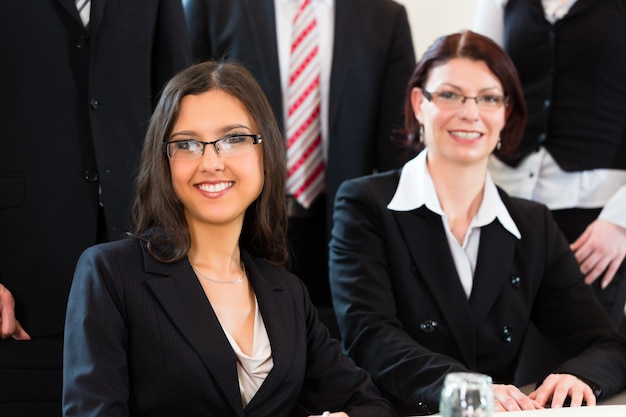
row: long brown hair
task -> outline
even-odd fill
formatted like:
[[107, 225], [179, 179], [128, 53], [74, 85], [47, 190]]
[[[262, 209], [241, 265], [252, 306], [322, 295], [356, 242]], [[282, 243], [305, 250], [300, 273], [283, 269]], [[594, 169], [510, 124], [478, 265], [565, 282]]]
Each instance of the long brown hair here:
[[245, 107], [258, 127], [262, 137], [264, 172], [264, 186], [258, 198], [246, 211], [243, 227], [239, 242], [242, 248], [277, 265], [285, 266], [289, 260], [286, 238], [286, 209], [285, 190], [286, 166], [283, 140], [272, 110], [264, 94], [253, 76], [239, 64], [213, 61], [207, 61], [192, 66], [180, 72], [170, 80], [164, 89], [151, 118], [143, 148], [137, 182], [137, 193], [133, 208], [134, 232], [132, 236], [147, 241], [150, 254], [161, 262], [175, 262], [185, 257], [190, 247], [190, 233], [185, 219], [183, 205], [175, 194], [172, 184], [168, 157], [163, 151], [162, 144], [169, 136], [179, 113], [180, 103], [183, 97], [216, 89], [223, 91], [238, 99]]
[[420, 129], [411, 101], [411, 93], [414, 87], [423, 88], [433, 67], [442, 65], [455, 58], [465, 58], [475, 61], [482, 61], [499, 80], [508, 99], [506, 111], [506, 123], [501, 133], [501, 152], [505, 153], [514, 151], [522, 137], [527, 117], [527, 110], [522, 88], [517, 71], [513, 62], [502, 48], [489, 38], [468, 30], [440, 37], [429, 47], [417, 65], [409, 81], [407, 88], [405, 107], [405, 134], [419, 141]]

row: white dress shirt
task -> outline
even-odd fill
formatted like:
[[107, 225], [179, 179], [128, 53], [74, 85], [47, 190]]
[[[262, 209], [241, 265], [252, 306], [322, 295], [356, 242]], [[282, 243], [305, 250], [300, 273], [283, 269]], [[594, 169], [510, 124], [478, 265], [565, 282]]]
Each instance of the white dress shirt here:
[[[490, 161], [489, 168], [494, 181], [511, 195], [537, 201], [547, 205], [552, 210], [579, 208], [603, 208], [599, 218], [609, 221], [626, 229], [626, 170], [618, 169], [598, 169], [575, 172], [566, 172], [560, 168], [554, 159], [545, 148], [541, 147], [538, 152], [531, 153], [515, 168], [510, 167], [493, 156]], [[501, 46], [504, 42], [504, 7], [509, 0], [478, 0], [474, 25], [474, 30], [491, 38]], [[553, 23], [566, 15], [576, 0], [542, 0], [545, 16], [548, 21]]]
[[[328, 132], [329, 96], [334, 37], [334, 0], [312, 0], [312, 5], [315, 9], [319, 38], [319, 46], [321, 69], [320, 87], [321, 91], [321, 133], [323, 146], [324, 160], [327, 161], [328, 149]], [[287, 121], [287, 106], [289, 79], [290, 57], [292, 24], [302, 0], [274, 0], [276, 25], [277, 45], [280, 71], [283, 102], [283, 120]]]
[[465, 235], [463, 243], [459, 243], [450, 230], [446, 214], [442, 209], [431, 177], [426, 164], [427, 158], [427, 148], [414, 158], [405, 164], [402, 170], [397, 189], [387, 208], [396, 211], [410, 211], [425, 206], [431, 211], [441, 216], [447, 239], [461, 283], [468, 299], [471, 294], [480, 241], [481, 227], [488, 225], [497, 219], [506, 230], [518, 239], [521, 239], [521, 234], [501, 199], [495, 185], [487, 171], [485, 182], [482, 202], [476, 215], [472, 220]]

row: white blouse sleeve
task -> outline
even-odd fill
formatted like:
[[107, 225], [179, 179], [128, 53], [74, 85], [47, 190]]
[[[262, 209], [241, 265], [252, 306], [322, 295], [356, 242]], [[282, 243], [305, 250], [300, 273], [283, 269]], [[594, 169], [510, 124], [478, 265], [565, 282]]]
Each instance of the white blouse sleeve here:
[[604, 220], [608, 221], [624, 228], [626, 228], [626, 210], [624, 209], [626, 206], [626, 185], [623, 185], [605, 205], [599, 217]]

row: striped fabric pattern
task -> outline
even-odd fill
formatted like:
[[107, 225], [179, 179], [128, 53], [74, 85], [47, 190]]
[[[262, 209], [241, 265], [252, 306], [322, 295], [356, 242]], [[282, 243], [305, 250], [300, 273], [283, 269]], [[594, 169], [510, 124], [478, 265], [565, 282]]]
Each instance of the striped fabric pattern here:
[[89, 23], [90, 17], [90, 0], [75, 0], [76, 6], [79, 13], [81, 19], [85, 27], [87, 27]]
[[301, 5], [293, 21], [288, 98], [287, 135], [287, 192], [295, 198], [303, 207], [308, 208], [319, 194], [324, 190], [324, 167], [321, 131], [320, 61], [317, 31], [318, 29], [314, 11], [310, 0], [304, 0]]

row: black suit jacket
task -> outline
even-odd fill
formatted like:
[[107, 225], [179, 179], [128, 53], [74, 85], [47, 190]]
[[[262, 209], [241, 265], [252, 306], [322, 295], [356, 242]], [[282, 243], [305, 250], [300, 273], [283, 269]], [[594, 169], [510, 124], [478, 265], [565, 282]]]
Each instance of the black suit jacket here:
[[[92, 0], [89, 30], [84, 29], [73, 0], [1, 0], [0, 5], [0, 192], [0, 280], [15, 296], [17, 318], [34, 340], [28, 341], [0, 340], [0, 415], [52, 416], [60, 414], [62, 333], [67, 296], [77, 259], [84, 249], [96, 243], [100, 197], [103, 205], [109, 239], [118, 239], [129, 228], [135, 174], [146, 128], [156, 97], [166, 81], [191, 60], [185, 21], [179, 0]], [[45, 403], [48, 411], [34, 410]]]
[[[327, 213], [330, 226], [333, 198], [338, 187], [344, 180], [401, 166], [407, 156], [390, 142], [394, 130], [401, 126], [406, 86], [415, 65], [415, 56], [405, 7], [391, 0], [335, 0], [334, 40], [329, 97], [329, 144], [326, 171]], [[242, 62], [257, 79], [268, 97], [280, 125], [284, 129], [282, 98], [276, 36], [274, 0], [183, 0], [187, 18], [193, 53], [196, 59], [221, 58]]]
[[92, 0], [89, 30], [84, 29], [73, 0], [2, 0], [0, 6], [0, 174], [0, 282], [9, 288], [16, 300], [17, 316], [28, 333], [35, 338], [61, 334], [67, 296], [76, 261], [83, 250], [96, 242], [99, 200], [103, 202], [109, 239], [118, 239], [128, 230], [130, 223], [130, 207], [134, 194], [134, 177], [153, 103], [164, 84], [173, 74], [191, 61], [186, 25], [180, 0]]
[[626, 387], [626, 341], [613, 327], [590, 287], [585, 284], [574, 256], [544, 205], [500, 195], [521, 233], [521, 240], [516, 239], [496, 221], [482, 228], [472, 293], [468, 301], [459, 280], [440, 216], [424, 207], [404, 212], [386, 209], [398, 185], [400, 170], [387, 173], [345, 182], [337, 194], [330, 257], [331, 290], [345, 349], [358, 365], [368, 370], [379, 387], [402, 408], [414, 413], [437, 410], [443, 379], [448, 372], [473, 370], [491, 375], [496, 383], [511, 383], [525, 333], [530, 322], [534, 322], [542, 333], [571, 359], [563, 364], [554, 364], [554, 371], [574, 374], [600, 387], [604, 396], [614, 393]]
[[382, 399], [366, 372], [354, 366], [342, 353], [338, 342], [329, 338], [327, 329], [320, 324], [303, 284], [293, 275], [260, 259], [243, 254], [249, 281], [254, 289], [272, 348], [274, 367], [247, 407], [243, 409], [238, 382], [235, 355], [204, 292], [187, 259], [170, 264], [159, 263], [147, 251], [144, 243], [133, 238], [96, 246], [86, 251], [78, 263], [69, 300], [65, 333], [64, 370], [64, 416], [71, 416], [241, 416], [304, 416], [328, 410], [346, 410], [352, 417], [393, 415], [390, 405]]

